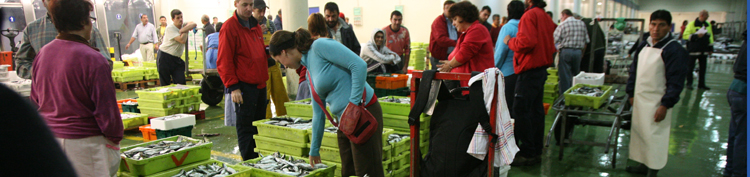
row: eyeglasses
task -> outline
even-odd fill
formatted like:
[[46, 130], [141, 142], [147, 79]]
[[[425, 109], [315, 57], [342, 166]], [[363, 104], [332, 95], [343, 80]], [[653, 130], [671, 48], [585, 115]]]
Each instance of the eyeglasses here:
[[93, 25], [93, 23], [96, 23], [97, 19], [94, 17], [90, 17], [90, 19]]

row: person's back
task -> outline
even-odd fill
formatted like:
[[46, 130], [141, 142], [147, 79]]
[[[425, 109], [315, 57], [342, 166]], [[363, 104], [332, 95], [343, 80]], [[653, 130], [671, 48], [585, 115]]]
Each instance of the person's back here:
[[[510, 50], [507, 44], [503, 43], [503, 41], [498, 40], [495, 46], [495, 66], [500, 69], [504, 76], [510, 76], [515, 74], [513, 61], [514, 55], [514, 51]], [[511, 19], [508, 23], [502, 26], [504, 28], [500, 29], [499, 36], [507, 36], [516, 37], [518, 31], [519, 19]]]
[[207, 39], [206, 59], [205, 63], [207, 69], [216, 69], [217, 67], [216, 62], [218, 54], [219, 38], [219, 33], [217, 32], [211, 34], [207, 36], [206, 41]]
[[520, 73], [532, 69], [550, 66], [553, 62], [553, 54], [556, 50], [554, 46], [553, 35], [556, 26], [552, 21], [548, 14], [546, 14], [542, 8], [534, 7], [525, 12], [519, 23], [519, 31], [516, 38], [511, 39], [508, 43], [511, 50], [515, 51], [514, 58], [516, 64], [515, 67], [515, 72]]

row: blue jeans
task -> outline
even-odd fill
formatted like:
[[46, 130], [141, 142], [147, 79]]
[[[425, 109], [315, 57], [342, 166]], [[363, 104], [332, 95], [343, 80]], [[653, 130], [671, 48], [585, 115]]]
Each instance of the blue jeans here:
[[559, 94], [562, 94], [569, 89], [572, 85], [572, 78], [580, 72], [580, 65], [582, 57], [582, 50], [578, 49], [564, 49], [566, 48], [560, 50], [560, 55], [558, 64], [557, 69], [558, 67], [559, 85]]
[[728, 90], [727, 97], [731, 110], [731, 117], [727, 153], [727, 161], [723, 176], [746, 176], [747, 144], [747, 126], [746, 122], [747, 116], [746, 110], [747, 96], [731, 90]]

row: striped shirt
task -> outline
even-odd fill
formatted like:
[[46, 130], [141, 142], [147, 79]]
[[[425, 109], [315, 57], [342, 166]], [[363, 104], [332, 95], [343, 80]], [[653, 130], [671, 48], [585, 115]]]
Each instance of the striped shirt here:
[[570, 48], [579, 49], [583, 49], [590, 40], [587, 32], [587, 28], [585, 23], [572, 17], [569, 17], [558, 26], [554, 32], [554, 41], [556, 45], [557, 49]]

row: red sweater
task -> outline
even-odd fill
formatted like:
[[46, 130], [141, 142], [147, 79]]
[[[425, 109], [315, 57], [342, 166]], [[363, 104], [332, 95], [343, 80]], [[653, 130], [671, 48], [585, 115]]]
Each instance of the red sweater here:
[[556, 50], [554, 44], [553, 34], [556, 26], [548, 15], [544, 11], [543, 9], [537, 7], [533, 7], [526, 11], [520, 20], [518, 32], [516, 37], [509, 40], [508, 45], [510, 50], [514, 51], [514, 69], [516, 74], [532, 69], [549, 66], [553, 63], [553, 54]]
[[[474, 71], [483, 72], [485, 69], [494, 67], [494, 47], [490, 38], [490, 35], [485, 26], [477, 21], [475, 21], [465, 32], [461, 33], [458, 39], [457, 45], [453, 53], [449, 56], [450, 60], [455, 58], [458, 62], [463, 63], [462, 65], [452, 69], [451, 72], [458, 73], [470, 73]], [[462, 81], [460, 86], [468, 86], [468, 81]]]
[[503, 26], [499, 26], [497, 27], [493, 27], [490, 33], [493, 46], [495, 45], [498, 39], [498, 36], [500, 31], [502, 27]]
[[257, 84], [258, 89], [266, 87], [266, 82], [269, 78], [267, 56], [264, 45], [262, 30], [259, 25], [249, 28], [242, 26], [238, 20], [238, 16], [234, 15], [226, 20], [219, 35], [220, 44], [218, 49], [217, 68], [225, 87], [229, 88], [240, 82], [251, 84]]
[[456, 45], [457, 41], [451, 40], [448, 33], [447, 24], [445, 17], [441, 13], [433, 22], [431, 28], [430, 38], [429, 49], [431, 56], [439, 60], [448, 60], [447, 55], [448, 47], [452, 47]]
[[307, 80], [306, 78], [307, 70], [305, 66], [300, 65], [300, 66], [297, 70], [296, 68], [296, 72], [299, 76], [299, 83], [301, 83], [306, 80]]

